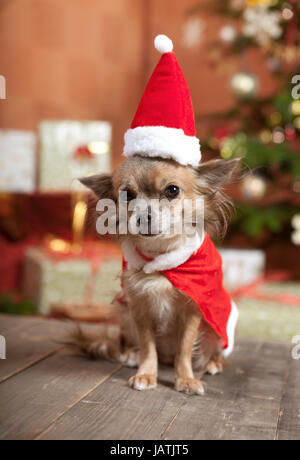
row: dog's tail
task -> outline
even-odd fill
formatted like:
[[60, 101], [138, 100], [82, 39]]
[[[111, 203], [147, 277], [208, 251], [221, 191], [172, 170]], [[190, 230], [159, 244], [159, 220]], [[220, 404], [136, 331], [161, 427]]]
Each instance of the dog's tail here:
[[120, 311], [119, 303], [116, 300], [113, 305], [106, 309], [102, 308], [101, 313], [101, 321], [113, 321], [113, 324], [105, 323], [94, 325], [85, 326], [77, 324], [71, 330], [63, 342], [64, 345], [67, 352], [72, 354], [84, 356], [90, 359], [104, 359], [112, 361], [118, 361], [120, 356], [121, 349], [120, 325], [118, 322]]
[[97, 327], [97, 330], [85, 327], [77, 324], [75, 328], [73, 328], [64, 342], [67, 351], [72, 354], [84, 356], [90, 359], [96, 360], [97, 359], [103, 359], [113, 361], [119, 361], [121, 353], [121, 345], [120, 328], [119, 326], [103, 325]]
[[[72, 354], [81, 355], [93, 360], [102, 359], [121, 363], [126, 366], [133, 367], [138, 366], [139, 360], [139, 355], [136, 338], [136, 333], [134, 328], [131, 323], [126, 302], [122, 297], [115, 301], [114, 305], [110, 307], [110, 312], [105, 319], [115, 319], [115, 324], [104, 324], [86, 327], [78, 324], [71, 331], [63, 342], [66, 351]], [[121, 322], [126, 331], [126, 336], [121, 331]], [[117, 318], [120, 323], [116, 323]]]

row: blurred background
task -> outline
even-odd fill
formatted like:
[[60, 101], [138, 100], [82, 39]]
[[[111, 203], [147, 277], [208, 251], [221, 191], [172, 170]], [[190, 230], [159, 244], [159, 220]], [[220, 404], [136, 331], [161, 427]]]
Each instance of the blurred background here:
[[146, 84], [159, 58], [152, 39], [160, 32], [172, 37], [176, 54], [190, 88], [195, 112], [197, 132], [202, 145], [203, 159], [243, 157], [245, 174], [241, 182], [231, 186], [227, 192], [235, 199], [237, 211], [226, 239], [217, 243], [223, 255], [225, 284], [240, 305], [241, 317], [238, 334], [287, 341], [300, 332], [300, 56], [300, 6], [297, 0], [0, 0], [0, 311], [15, 314], [35, 314], [93, 321], [106, 318], [110, 303], [119, 290], [121, 253], [114, 241], [96, 236], [93, 201], [75, 179], [88, 174], [109, 171], [122, 161], [123, 136], [130, 124]]

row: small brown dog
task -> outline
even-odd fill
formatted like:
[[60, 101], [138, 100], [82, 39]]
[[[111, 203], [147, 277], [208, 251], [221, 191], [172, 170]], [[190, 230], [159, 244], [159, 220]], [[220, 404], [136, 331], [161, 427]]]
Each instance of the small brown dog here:
[[[101, 337], [91, 340], [78, 330], [71, 342], [91, 356], [109, 358], [133, 366], [138, 365], [137, 374], [128, 381], [134, 389], [143, 390], [154, 388], [157, 383], [158, 361], [175, 365], [175, 389], [190, 394], [203, 394], [203, 382], [194, 378], [193, 369], [214, 374], [222, 371], [224, 350], [227, 355], [232, 351], [234, 340], [234, 331], [237, 320], [237, 310], [222, 285], [222, 261], [208, 235], [223, 235], [226, 231], [232, 203], [223, 192], [224, 185], [235, 173], [239, 160], [217, 160], [200, 164], [201, 156], [199, 141], [196, 136], [193, 110], [188, 87], [173, 50], [173, 42], [167, 37], [161, 34], [155, 38], [155, 47], [162, 55], [146, 88], [130, 128], [125, 134], [124, 156], [128, 158], [113, 173], [85, 178], [81, 182], [91, 189], [99, 199], [110, 199], [116, 212], [109, 217], [117, 223], [117, 234], [120, 238], [125, 262], [122, 279], [124, 295], [119, 297], [120, 315], [120, 334], [117, 340]], [[186, 214], [184, 205], [201, 202], [200, 210], [193, 206]]]
[[[138, 366], [138, 372], [130, 379], [129, 384], [138, 391], [156, 387], [158, 367], [158, 361], [175, 365], [175, 389], [191, 394], [203, 394], [203, 382], [194, 378], [193, 370], [215, 374], [221, 372], [223, 365], [222, 340], [204, 318], [197, 304], [189, 297], [175, 287], [159, 268], [144, 272], [147, 261], [172, 254], [177, 254], [177, 264], [180, 263], [182, 248], [186, 247], [187, 234], [160, 233], [145, 233], [119, 235], [125, 258], [130, 265], [123, 273], [123, 287], [125, 299], [119, 301], [120, 325], [120, 334], [118, 340], [106, 337], [88, 338], [80, 330], [73, 336], [73, 344], [93, 358], [98, 357], [116, 360], [130, 366]], [[127, 192], [127, 202], [140, 198], [156, 199], [164, 203], [176, 202], [175, 211], [187, 199], [203, 198], [205, 207], [205, 231], [215, 236], [225, 233], [232, 206], [230, 200], [223, 192], [224, 185], [237, 172], [239, 159], [227, 160], [215, 160], [204, 163], [197, 167], [183, 166], [173, 161], [134, 155], [119, 166], [112, 175], [107, 174], [83, 178], [82, 183], [91, 189], [99, 199], [108, 198], [114, 201], [118, 209], [125, 204], [120, 201], [120, 192]], [[230, 351], [233, 346], [233, 337], [231, 337]]]

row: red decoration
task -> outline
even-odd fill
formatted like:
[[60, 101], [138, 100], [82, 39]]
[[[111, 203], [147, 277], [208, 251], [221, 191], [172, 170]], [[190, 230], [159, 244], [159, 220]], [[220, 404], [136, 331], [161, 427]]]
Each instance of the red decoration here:
[[87, 145], [83, 146], [79, 146], [75, 149], [74, 154], [74, 158], [77, 159], [91, 159], [95, 156], [94, 155]]
[[295, 139], [296, 137], [296, 132], [295, 128], [291, 125], [288, 125], [285, 129], [285, 136], [287, 141], [291, 141]]
[[[196, 253], [191, 256], [185, 263], [169, 270], [161, 271], [175, 287], [197, 303], [206, 321], [223, 341], [224, 349], [232, 346], [230, 335], [233, 332], [228, 330], [228, 327], [232, 310], [232, 305], [230, 297], [223, 287], [222, 259], [208, 235], [206, 235], [204, 241]], [[139, 255], [148, 261], [152, 260], [142, 255], [139, 250]], [[125, 267], [123, 263], [123, 271]], [[231, 328], [234, 329], [234, 324]]]
[[233, 132], [231, 128], [229, 126], [225, 125], [222, 125], [215, 129], [215, 130], [213, 134], [215, 138], [219, 141], [222, 141], [224, 138], [229, 137], [233, 134]]
[[276, 272], [271, 272], [259, 278], [253, 282], [247, 285], [237, 289], [230, 294], [235, 298], [245, 297], [258, 300], [262, 300], [271, 301], [279, 303], [296, 306], [300, 306], [300, 295], [293, 295], [284, 293], [268, 294], [260, 292], [256, 289], [262, 286], [267, 282], [275, 282], [275, 283], [287, 281], [291, 279], [290, 273], [281, 271]]

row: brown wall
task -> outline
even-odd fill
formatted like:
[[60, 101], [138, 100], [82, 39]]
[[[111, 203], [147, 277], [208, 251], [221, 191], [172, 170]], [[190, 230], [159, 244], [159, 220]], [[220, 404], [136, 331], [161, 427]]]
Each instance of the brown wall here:
[[142, 77], [141, 70], [143, 51], [143, 0], [0, 0], [0, 73], [6, 77], [7, 87], [7, 101], [0, 100], [0, 125], [5, 128], [28, 129], [36, 129], [38, 122], [44, 118], [102, 119], [112, 121], [114, 130], [114, 153], [117, 158], [121, 148], [122, 133], [130, 122], [130, 117], [136, 106], [142, 86]]
[[[182, 29], [189, 7], [195, 4], [195, 0], [0, 0], [0, 73], [7, 78], [7, 101], [0, 100], [0, 127], [35, 130], [40, 119], [59, 118], [82, 119], [104, 119], [113, 122], [114, 136], [113, 146], [115, 163], [120, 160], [124, 131], [128, 128], [146, 81], [159, 57], [153, 46], [153, 38], [158, 33], [166, 33], [172, 37], [177, 56], [189, 83], [196, 113], [215, 111], [229, 106], [233, 101], [228, 88], [229, 76], [233, 69], [238, 69], [237, 62], [225, 59], [221, 70], [211, 66], [207, 45], [221, 23], [219, 18], [209, 17], [207, 11], [200, 14], [207, 24], [200, 48], [188, 49], [182, 45]], [[262, 58], [255, 54], [248, 57], [250, 70], [262, 75], [266, 73], [263, 69]], [[263, 76], [262, 87], [272, 91], [273, 81]], [[202, 122], [198, 127], [199, 135], [203, 129]]]

